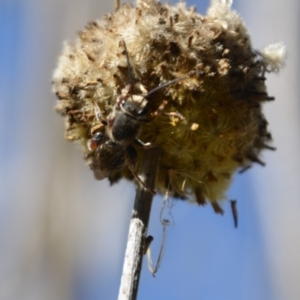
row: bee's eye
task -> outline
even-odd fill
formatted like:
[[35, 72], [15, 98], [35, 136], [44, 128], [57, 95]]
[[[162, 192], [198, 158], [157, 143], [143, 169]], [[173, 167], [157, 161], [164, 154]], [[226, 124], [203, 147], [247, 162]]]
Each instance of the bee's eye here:
[[100, 143], [103, 139], [104, 137], [104, 133], [100, 131], [99, 131], [95, 133], [92, 138], [94, 142], [95, 141], [96, 143]]
[[90, 150], [95, 151], [100, 144], [104, 142], [104, 133], [100, 131], [98, 131], [93, 134], [92, 138], [87, 141], [87, 145]]

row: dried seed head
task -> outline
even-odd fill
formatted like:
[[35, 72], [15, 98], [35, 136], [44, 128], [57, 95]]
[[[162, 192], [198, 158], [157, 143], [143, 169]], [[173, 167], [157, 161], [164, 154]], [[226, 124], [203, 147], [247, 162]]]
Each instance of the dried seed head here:
[[[121, 101], [138, 101], [148, 108], [142, 112], [152, 121], [146, 122], [139, 121], [135, 134], [139, 140], [156, 145], [162, 149], [161, 161], [156, 186], [158, 192], [163, 193], [167, 191], [177, 197], [205, 204], [207, 200], [211, 201], [217, 213], [223, 212], [216, 201], [224, 198], [233, 174], [239, 167], [244, 168], [253, 162], [262, 163], [259, 157], [261, 150], [270, 147], [271, 135], [267, 129], [267, 122], [262, 112], [262, 103], [274, 99], [268, 96], [265, 83], [265, 72], [277, 72], [282, 67], [285, 57], [285, 50], [283, 44], [272, 45], [259, 52], [253, 49], [245, 26], [238, 14], [230, 9], [231, 1], [214, 0], [206, 16], [199, 15], [194, 8], [188, 8], [181, 2], [175, 6], [160, 3], [155, 0], [138, 0], [136, 6], [125, 4], [117, 11], [87, 25], [85, 29], [79, 33], [79, 37], [74, 45], [66, 43], [53, 77], [53, 89], [59, 99], [55, 109], [66, 118], [66, 136], [68, 140], [80, 142], [87, 161], [92, 167], [95, 154], [94, 147], [88, 147], [90, 141], [97, 130], [104, 130], [114, 121], [115, 115], [121, 113], [120, 105]], [[127, 163], [115, 170], [111, 170], [106, 174], [112, 183], [121, 178], [134, 179]], [[144, 148], [136, 146], [137, 157], [131, 154], [137, 168], [144, 155]], [[153, 89], [176, 78], [180, 79], [150, 94], [145, 98], [146, 93]], [[119, 141], [107, 141], [111, 145]], [[112, 134], [106, 139], [113, 139]]]

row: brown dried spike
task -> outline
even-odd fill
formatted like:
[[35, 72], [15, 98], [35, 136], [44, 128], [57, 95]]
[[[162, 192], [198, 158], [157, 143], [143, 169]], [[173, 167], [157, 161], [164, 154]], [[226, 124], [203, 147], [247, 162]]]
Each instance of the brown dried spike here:
[[230, 201], [231, 205], [231, 208], [234, 221], [234, 227], [237, 228], [238, 226], [238, 217], [237, 202], [236, 200], [232, 200]]
[[190, 35], [188, 38], [188, 47], [190, 48], [192, 44], [193, 39], [193, 35]]
[[199, 187], [197, 187], [195, 191], [196, 199], [197, 203], [202, 206], [207, 204], [206, 203], [205, 197], [202, 192], [202, 189]]
[[224, 213], [224, 211], [217, 202], [211, 202], [211, 204], [215, 212], [215, 213], [223, 215]]

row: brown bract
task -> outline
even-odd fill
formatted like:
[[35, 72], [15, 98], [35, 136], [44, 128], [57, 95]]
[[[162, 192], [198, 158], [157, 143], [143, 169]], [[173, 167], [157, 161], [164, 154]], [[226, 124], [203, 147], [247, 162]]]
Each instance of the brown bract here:
[[[143, 95], [162, 84], [174, 79], [189, 75], [151, 94], [147, 99], [149, 117], [163, 102], [167, 103], [162, 112], [148, 122], [140, 122], [140, 129], [137, 137], [144, 142], [162, 148], [159, 173], [156, 184], [156, 190], [163, 194], [168, 191], [171, 195], [204, 204], [209, 200], [217, 212], [223, 212], [216, 202], [225, 198], [225, 193], [231, 181], [232, 176], [237, 169], [246, 167], [253, 162], [262, 163], [259, 156], [263, 148], [270, 148], [271, 135], [267, 129], [267, 122], [262, 112], [262, 104], [274, 98], [268, 96], [265, 83], [266, 72], [277, 71], [282, 66], [285, 53], [282, 46], [272, 51], [259, 52], [254, 50], [244, 24], [238, 14], [230, 9], [229, 1], [215, 1], [205, 16], [198, 14], [195, 8], [187, 8], [182, 2], [176, 5], [162, 4], [154, 0], [137, 1], [136, 6], [125, 4], [116, 12], [106, 15], [102, 19], [89, 23], [85, 29], [79, 32], [79, 37], [74, 44], [66, 43], [53, 76], [53, 89], [59, 99], [55, 109], [66, 119], [66, 128], [65, 135], [68, 140], [80, 142], [88, 164], [92, 164], [95, 152], [86, 146], [97, 128], [105, 130], [102, 120], [106, 121], [116, 107], [116, 101], [128, 84], [132, 84], [131, 91], [132, 98]], [[108, 177], [113, 183], [121, 178], [134, 179], [132, 173], [125, 163], [122, 168], [109, 173]], [[137, 171], [145, 151], [141, 146], [133, 145], [138, 154], [135, 166]], [[124, 41], [126, 45], [129, 61], [127, 61]], [[97, 107], [101, 113], [101, 117], [97, 116]]]

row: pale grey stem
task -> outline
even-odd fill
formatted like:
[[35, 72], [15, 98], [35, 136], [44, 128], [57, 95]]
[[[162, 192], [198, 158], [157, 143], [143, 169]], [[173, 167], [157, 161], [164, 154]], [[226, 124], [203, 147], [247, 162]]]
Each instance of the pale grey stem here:
[[155, 190], [155, 182], [160, 159], [160, 148], [151, 148], [146, 150], [141, 168], [140, 176], [145, 183], [147, 189], [141, 185], [138, 187], [135, 200], [134, 207], [130, 224], [127, 244], [119, 293], [118, 300], [137, 300], [137, 295], [144, 250], [145, 239], [147, 234], [148, 225], [151, 209], [153, 195], [150, 191]]

